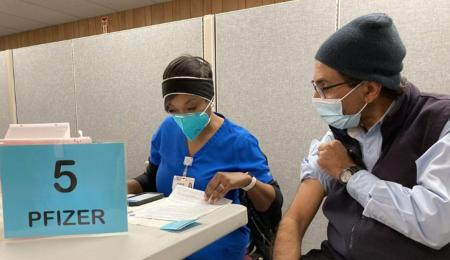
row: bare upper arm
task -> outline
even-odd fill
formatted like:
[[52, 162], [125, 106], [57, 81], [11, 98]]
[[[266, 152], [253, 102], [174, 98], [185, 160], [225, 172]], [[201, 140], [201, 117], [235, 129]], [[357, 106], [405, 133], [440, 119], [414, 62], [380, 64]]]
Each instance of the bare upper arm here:
[[325, 195], [325, 191], [318, 179], [305, 179], [299, 186], [299, 187], [292, 203], [286, 214], [285, 218], [286, 217], [290, 218], [298, 223], [299, 232], [302, 237], [318, 210]]

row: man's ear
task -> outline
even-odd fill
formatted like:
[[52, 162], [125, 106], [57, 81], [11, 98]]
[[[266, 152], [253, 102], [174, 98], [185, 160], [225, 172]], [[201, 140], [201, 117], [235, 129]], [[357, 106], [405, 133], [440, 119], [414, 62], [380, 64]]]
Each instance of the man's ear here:
[[372, 81], [368, 81], [366, 84], [366, 93], [365, 98], [367, 103], [370, 103], [377, 99], [381, 94], [382, 86], [380, 83]]

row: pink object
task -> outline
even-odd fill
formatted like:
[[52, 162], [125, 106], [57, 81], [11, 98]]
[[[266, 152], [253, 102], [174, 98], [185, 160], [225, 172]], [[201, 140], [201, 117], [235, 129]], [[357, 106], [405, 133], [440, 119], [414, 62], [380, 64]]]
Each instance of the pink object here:
[[0, 146], [5, 145], [11, 146], [24, 145], [53, 144], [75, 144], [92, 143], [92, 139], [89, 137], [70, 137], [70, 123], [50, 123], [48, 124], [11, 124], [9, 127], [4, 139], [0, 139]]

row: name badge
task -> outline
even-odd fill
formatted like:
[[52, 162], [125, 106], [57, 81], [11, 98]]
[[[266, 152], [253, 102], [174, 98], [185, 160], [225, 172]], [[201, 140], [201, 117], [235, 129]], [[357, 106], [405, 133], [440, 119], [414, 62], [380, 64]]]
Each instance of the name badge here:
[[173, 180], [172, 189], [173, 191], [176, 185], [181, 185], [189, 188], [193, 188], [194, 186], [195, 179], [190, 177], [178, 176], [174, 176]]

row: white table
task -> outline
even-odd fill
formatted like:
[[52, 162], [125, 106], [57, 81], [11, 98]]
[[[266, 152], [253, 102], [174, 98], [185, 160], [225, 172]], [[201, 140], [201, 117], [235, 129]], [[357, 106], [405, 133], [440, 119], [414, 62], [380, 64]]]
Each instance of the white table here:
[[[150, 227], [130, 224], [128, 233], [112, 235], [104, 235], [82, 236], [23, 239], [3, 239], [3, 225], [1, 222], [0, 233], [0, 260], [7, 260], [63, 260], [100, 260], [104, 259], [112, 260], [116, 259], [120, 260], [163, 259], [182, 259], [208, 244], [242, 226], [247, 223], [247, 216], [246, 207], [239, 205], [227, 205], [199, 219], [199, 225], [193, 227], [177, 233], [164, 231], [155, 226]], [[2, 221], [2, 208], [0, 203], [0, 221]]]

